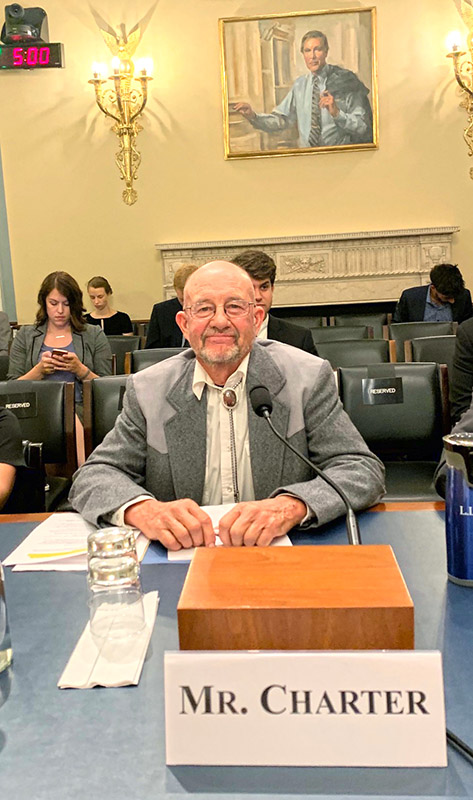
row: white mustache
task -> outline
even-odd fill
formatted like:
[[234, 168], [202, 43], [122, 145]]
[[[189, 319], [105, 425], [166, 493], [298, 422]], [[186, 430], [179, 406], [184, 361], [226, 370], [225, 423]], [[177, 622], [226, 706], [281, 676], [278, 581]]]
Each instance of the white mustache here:
[[235, 342], [237, 341], [237, 334], [228, 327], [230, 326], [225, 326], [227, 327], [221, 329], [217, 328], [213, 328], [209, 330], [206, 330], [202, 337], [202, 340], [204, 343], [209, 336], [223, 334], [227, 335], [231, 334]]

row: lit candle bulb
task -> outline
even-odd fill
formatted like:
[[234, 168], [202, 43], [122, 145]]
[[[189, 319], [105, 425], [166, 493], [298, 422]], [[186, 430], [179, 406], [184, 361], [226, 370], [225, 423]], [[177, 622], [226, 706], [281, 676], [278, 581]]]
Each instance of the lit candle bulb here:
[[460, 48], [462, 39], [461, 35], [459, 31], [453, 31], [448, 34], [446, 39], [446, 43], [448, 52], [453, 53], [458, 52]]
[[112, 59], [112, 64], [113, 74], [117, 76], [119, 75], [120, 64], [120, 60], [118, 56], [114, 56]]
[[105, 64], [97, 62], [93, 62], [92, 67], [91, 67], [94, 80], [103, 80], [107, 73], [107, 68]]
[[153, 62], [152, 58], [146, 57], [137, 60], [136, 64], [136, 68], [139, 73], [143, 77], [151, 76], [153, 69]]

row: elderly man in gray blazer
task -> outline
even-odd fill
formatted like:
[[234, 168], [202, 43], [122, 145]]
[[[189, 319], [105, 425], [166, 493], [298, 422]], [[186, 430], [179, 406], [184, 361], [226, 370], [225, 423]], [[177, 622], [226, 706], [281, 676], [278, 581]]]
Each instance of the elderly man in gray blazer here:
[[300, 450], [342, 487], [355, 509], [360, 510], [378, 501], [383, 492], [383, 466], [369, 450], [341, 406], [329, 363], [288, 345], [268, 340], [254, 341], [265, 312], [256, 304], [251, 279], [241, 268], [226, 262], [214, 262], [198, 269], [186, 283], [183, 308], [175, 318], [192, 349], [129, 377], [122, 411], [115, 426], [76, 474], [70, 497], [73, 507], [94, 525], [126, 523], [140, 528], [150, 539], [157, 539], [170, 549], [215, 544], [215, 536], [209, 516], [200, 506], [222, 503], [236, 503], [220, 520], [219, 535], [225, 545], [265, 545], [297, 525], [321, 525], [345, 512], [340, 496], [275, 438], [265, 420], [255, 415], [248, 401], [253, 386], [264, 383], [273, 398], [273, 424]]

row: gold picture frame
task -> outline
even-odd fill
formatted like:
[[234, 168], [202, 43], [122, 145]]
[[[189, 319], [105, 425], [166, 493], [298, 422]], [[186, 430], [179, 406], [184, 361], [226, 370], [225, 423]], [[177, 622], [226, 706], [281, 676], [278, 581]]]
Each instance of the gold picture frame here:
[[364, 8], [333, 10], [228, 18], [219, 19], [223, 106], [225, 159], [269, 157], [373, 149], [378, 148], [378, 100], [376, 48], [376, 8]]

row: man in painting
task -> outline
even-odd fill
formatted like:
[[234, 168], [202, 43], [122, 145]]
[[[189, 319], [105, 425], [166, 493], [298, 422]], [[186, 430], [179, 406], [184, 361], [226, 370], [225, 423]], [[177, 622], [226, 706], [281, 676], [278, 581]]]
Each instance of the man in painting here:
[[366, 143], [373, 141], [372, 111], [368, 97], [369, 90], [352, 71], [326, 62], [329, 47], [326, 35], [318, 30], [311, 30], [302, 37], [300, 49], [310, 74], [298, 77], [282, 102], [269, 114], [256, 113], [248, 102], [235, 103], [234, 109], [247, 119], [254, 128], [272, 133], [296, 124], [299, 132], [299, 147], [305, 148]]

